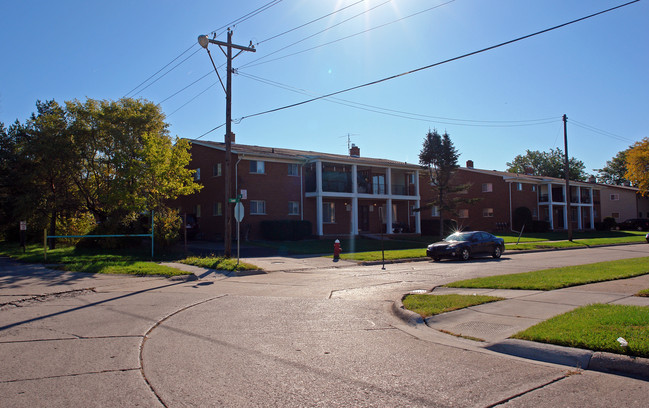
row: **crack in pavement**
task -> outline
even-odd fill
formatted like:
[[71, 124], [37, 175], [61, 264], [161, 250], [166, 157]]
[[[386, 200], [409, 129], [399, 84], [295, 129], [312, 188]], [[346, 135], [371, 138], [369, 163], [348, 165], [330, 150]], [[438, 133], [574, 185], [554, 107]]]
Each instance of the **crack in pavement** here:
[[563, 375], [540, 385], [521, 392], [511, 396], [492, 404], [485, 406], [485, 408], [493, 408], [507, 403], [530, 393], [534, 391], [542, 389], [551, 385], [567, 378], [574, 374], [567, 373]]
[[80, 296], [93, 293], [96, 293], [95, 288], [83, 288], [60, 292], [56, 292], [47, 294], [35, 295], [30, 295], [30, 297], [3, 303], [0, 303], [0, 311], [7, 310], [16, 307], [24, 307], [31, 304], [48, 301], [53, 299], [68, 298]]
[[71, 377], [75, 377], [87, 375], [91, 375], [121, 372], [137, 371], [141, 368], [126, 368], [120, 369], [104, 370], [92, 372], [75, 373], [71, 374], [49, 376], [23, 379], [11, 380], [0, 380], [0, 384], [14, 383], [30, 381], [35, 381], [51, 379]]

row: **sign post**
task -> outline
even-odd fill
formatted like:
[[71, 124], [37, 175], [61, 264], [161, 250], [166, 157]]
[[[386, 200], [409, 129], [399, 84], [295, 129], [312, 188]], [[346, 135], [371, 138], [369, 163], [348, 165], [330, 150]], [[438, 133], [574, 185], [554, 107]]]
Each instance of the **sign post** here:
[[245, 213], [243, 205], [240, 201], [242, 195], [239, 195], [234, 209], [234, 215], [237, 222], [237, 265], [239, 264], [240, 254], [240, 222], [244, 217]]

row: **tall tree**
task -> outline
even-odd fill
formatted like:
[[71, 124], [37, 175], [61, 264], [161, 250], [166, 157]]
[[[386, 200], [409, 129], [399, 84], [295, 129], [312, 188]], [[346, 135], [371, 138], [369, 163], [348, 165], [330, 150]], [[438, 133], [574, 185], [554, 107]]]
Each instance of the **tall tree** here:
[[601, 169], [595, 169], [598, 173], [597, 179], [601, 183], [616, 185], [621, 185], [629, 181], [625, 176], [627, 171], [626, 160], [627, 153], [630, 149], [626, 149], [617, 153], [617, 155], [607, 162], [605, 167]]
[[459, 202], [464, 200], [460, 198], [451, 196], [454, 193], [467, 190], [468, 185], [453, 185], [451, 181], [454, 171], [460, 166], [456, 163], [459, 155], [452, 142], [447, 132], [441, 135], [435, 130], [431, 131], [429, 130], [423, 143], [423, 147], [419, 155], [419, 163], [428, 173], [430, 184], [436, 198], [432, 202], [424, 204], [427, 207], [437, 207], [440, 215], [439, 235], [444, 236], [444, 216], [447, 214], [454, 214], [456, 207]]
[[626, 159], [627, 172], [626, 172], [625, 177], [635, 185], [643, 196], [649, 196], [649, 138], [645, 137], [640, 141], [631, 146], [627, 152]]
[[[564, 164], [565, 162], [565, 156], [561, 149], [552, 149], [548, 152], [534, 151], [526, 150], [526, 155], [517, 155], [512, 162], [506, 163], [508, 172], [558, 178], [565, 178]], [[569, 158], [569, 179], [585, 181], [588, 176], [584, 171], [585, 167], [583, 162], [573, 157]]]

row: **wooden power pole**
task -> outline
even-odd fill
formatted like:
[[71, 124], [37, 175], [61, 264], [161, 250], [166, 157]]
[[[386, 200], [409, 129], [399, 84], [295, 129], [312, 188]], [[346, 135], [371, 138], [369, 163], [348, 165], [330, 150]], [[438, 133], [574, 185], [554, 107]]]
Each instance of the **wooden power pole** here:
[[[218, 45], [227, 58], [227, 71], [225, 92], [226, 94], [226, 106], [225, 161], [224, 177], [225, 181], [224, 218], [224, 253], [225, 257], [231, 257], [232, 237], [232, 216], [233, 211], [232, 202], [235, 195], [232, 191], [231, 146], [232, 142], [231, 123], [232, 85], [232, 60], [238, 56], [242, 51], [257, 52], [252, 44], [248, 47], [232, 44], [232, 31], [228, 28], [227, 37], [227, 42], [218, 41], [214, 39], [210, 39], [205, 35], [198, 36], [198, 41], [201, 46], [206, 49], [212, 60], [207, 44], [212, 43]], [[232, 56], [232, 48], [240, 50], [236, 55]], [[218, 76], [218, 72], [213, 60], [211, 61]]]

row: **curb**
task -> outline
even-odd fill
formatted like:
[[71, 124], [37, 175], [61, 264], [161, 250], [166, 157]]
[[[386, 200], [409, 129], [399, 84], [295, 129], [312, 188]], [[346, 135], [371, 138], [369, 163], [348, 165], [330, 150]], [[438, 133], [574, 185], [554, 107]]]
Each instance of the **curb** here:
[[[605, 352], [598, 352], [589, 350], [515, 339], [507, 339], [500, 342], [492, 343], [485, 346], [478, 346], [491, 351], [532, 360], [567, 366], [582, 369], [626, 376], [645, 380], [649, 380], [649, 358], [636, 357]], [[424, 319], [418, 314], [406, 309], [403, 305], [402, 298], [393, 302], [392, 307], [393, 314], [411, 326], [425, 324]]]

